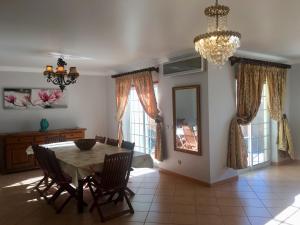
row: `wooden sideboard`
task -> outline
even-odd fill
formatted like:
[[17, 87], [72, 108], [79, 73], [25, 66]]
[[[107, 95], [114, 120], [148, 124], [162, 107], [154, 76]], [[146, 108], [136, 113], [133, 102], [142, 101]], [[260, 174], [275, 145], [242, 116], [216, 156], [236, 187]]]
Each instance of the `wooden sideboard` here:
[[23, 171], [31, 169], [38, 168], [37, 163], [33, 156], [29, 156], [26, 154], [26, 150], [30, 145], [37, 144], [45, 144], [45, 140], [50, 137], [62, 137], [69, 141], [85, 138], [85, 128], [76, 128], [74, 129], [67, 129], [55, 130], [44, 132], [24, 132], [14, 133], [0, 134], [0, 168], [2, 172], [7, 173], [14, 172]]

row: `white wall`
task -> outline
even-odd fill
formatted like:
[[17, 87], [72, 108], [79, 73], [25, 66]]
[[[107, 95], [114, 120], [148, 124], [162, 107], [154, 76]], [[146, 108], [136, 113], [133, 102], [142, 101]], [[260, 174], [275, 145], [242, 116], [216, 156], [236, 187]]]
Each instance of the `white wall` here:
[[117, 138], [117, 134], [118, 128], [116, 120], [115, 121], [116, 115], [116, 109], [115, 90], [115, 79], [109, 78], [108, 77], [107, 88], [107, 121], [108, 127], [107, 131], [108, 137], [115, 138]]
[[[106, 85], [108, 78], [87, 76], [81, 75], [76, 84], [67, 87], [68, 95], [68, 108], [64, 109], [30, 110], [11, 110], [3, 109], [2, 104], [0, 107], [0, 132], [34, 131], [39, 129], [39, 123], [42, 118], [47, 118], [50, 124], [49, 129], [70, 128], [78, 127], [87, 128], [86, 133], [87, 137], [92, 137], [96, 134], [102, 135], [106, 135], [107, 131], [107, 112], [106, 108], [107, 102], [107, 96]], [[19, 73], [7, 72], [0, 72], [0, 95], [3, 100], [3, 88], [17, 87], [24, 88], [36, 88], [57, 87], [52, 84], [47, 83], [42, 74]]]
[[213, 183], [238, 175], [236, 171], [226, 167], [228, 145], [229, 129], [230, 123], [236, 112], [235, 95], [235, 89], [234, 70], [229, 63], [224, 64], [221, 68], [210, 64], [208, 66], [208, 92], [209, 114], [209, 143], [210, 165], [210, 182]]
[[[208, 139], [208, 120], [207, 73], [200, 73], [190, 76], [182, 76], [166, 78], [159, 74], [158, 93], [158, 104], [163, 116], [164, 124], [163, 128], [164, 136], [163, 144], [167, 154], [167, 159], [158, 165], [159, 167], [187, 176], [203, 181], [209, 182], [209, 162]], [[187, 85], [193, 85], [196, 84], [201, 84], [201, 116], [202, 152], [203, 152], [202, 156], [198, 156], [174, 151], [173, 138], [173, 120], [172, 97], [172, 87]], [[108, 108], [107, 106], [108, 114], [108, 136], [113, 137], [117, 137], [117, 124], [115, 120], [116, 107], [115, 102], [115, 86], [114, 79], [109, 79], [108, 84]], [[178, 160], [181, 160], [181, 165], [178, 164]]]
[[287, 98], [288, 112], [288, 118], [291, 129], [296, 156], [296, 157], [299, 161], [300, 158], [300, 140], [299, 136], [300, 132], [300, 103], [299, 99], [300, 95], [300, 90], [299, 86], [300, 82], [300, 64], [296, 64], [298, 65], [293, 65], [288, 75], [287, 93], [288, 99]]
[[[208, 76], [206, 72], [187, 76], [167, 77], [160, 76], [160, 80], [158, 85], [159, 101], [159, 106], [162, 112], [164, 123], [164, 146], [167, 153], [167, 159], [162, 162], [159, 167], [171, 171], [206, 182], [210, 182], [209, 171], [209, 130], [208, 123], [209, 119], [208, 108]], [[200, 83], [201, 89], [201, 96], [200, 100], [201, 110], [201, 130], [200, 135], [202, 135], [201, 140], [202, 156], [195, 155], [174, 151], [173, 124], [172, 92], [172, 87], [188, 85], [195, 85]], [[177, 163], [180, 159], [181, 164]]]
[[[163, 133], [164, 131], [163, 142], [164, 148], [167, 154], [167, 158], [163, 162], [159, 163], [159, 167], [179, 174], [210, 183], [231, 177], [237, 175], [236, 171], [226, 168], [227, 151], [229, 126], [230, 122], [236, 111], [235, 106], [235, 91], [234, 73], [232, 68], [228, 63], [224, 67], [219, 68], [209, 65], [207, 72], [185, 76], [165, 77], [160, 74], [158, 86], [158, 102], [164, 121]], [[188, 85], [194, 85], [199, 83], [201, 87], [201, 97], [200, 101], [201, 107], [201, 141], [202, 155], [200, 156], [174, 151], [173, 134], [173, 119], [172, 96], [172, 87]], [[109, 79], [108, 84], [108, 135], [112, 137], [116, 137], [117, 131], [117, 125], [115, 119], [115, 98], [114, 89], [115, 91], [114, 79]], [[180, 159], [181, 164], [177, 163]]]

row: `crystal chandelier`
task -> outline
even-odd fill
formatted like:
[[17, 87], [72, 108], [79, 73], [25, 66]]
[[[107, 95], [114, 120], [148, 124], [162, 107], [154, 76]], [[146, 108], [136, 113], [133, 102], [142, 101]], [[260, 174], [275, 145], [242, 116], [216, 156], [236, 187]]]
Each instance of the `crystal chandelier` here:
[[43, 74], [46, 76], [47, 80], [47, 82], [51, 82], [54, 84], [59, 86], [62, 91], [64, 90], [66, 86], [72, 84], [76, 83], [76, 79], [78, 78], [79, 74], [77, 71], [76, 67], [70, 67], [69, 72], [68, 74], [64, 67], [68, 64], [61, 58], [58, 58], [57, 62], [57, 66], [56, 71], [54, 71], [52, 66], [51, 65], [47, 65], [45, 70]]
[[199, 35], [194, 38], [195, 49], [199, 54], [210, 62], [214, 64], [220, 65], [224, 65], [227, 60], [235, 53], [236, 49], [240, 47], [240, 42], [241, 34], [238, 32], [227, 30], [227, 15], [229, 14], [230, 8], [226, 6], [218, 4], [218, 0], [216, 0], [216, 4], [212, 6], [207, 7], [204, 12], [208, 19], [208, 28], [207, 33]]

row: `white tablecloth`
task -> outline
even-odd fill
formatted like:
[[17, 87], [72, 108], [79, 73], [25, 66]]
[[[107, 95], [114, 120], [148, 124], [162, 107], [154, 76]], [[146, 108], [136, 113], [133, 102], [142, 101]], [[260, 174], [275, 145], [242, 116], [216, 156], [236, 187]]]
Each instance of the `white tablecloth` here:
[[[42, 146], [51, 150], [54, 151], [63, 171], [72, 177], [72, 182], [76, 187], [78, 184], [78, 180], [84, 178], [89, 175], [93, 174], [94, 171], [101, 171], [104, 161], [105, 154], [112, 154], [120, 152], [128, 151], [128, 150], [104, 144], [98, 143], [89, 151], [80, 151], [74, 143], [75, 142], [59, 142], [61, 143], [47, 144]], [[132, 167], [141, 168], [143, 167], [148, 168], [153, 168], [153, 161], [150, 155], [134, 151]], [[27, 148], [26, 153], [29, 155], [34, 154], [31, 146]]]

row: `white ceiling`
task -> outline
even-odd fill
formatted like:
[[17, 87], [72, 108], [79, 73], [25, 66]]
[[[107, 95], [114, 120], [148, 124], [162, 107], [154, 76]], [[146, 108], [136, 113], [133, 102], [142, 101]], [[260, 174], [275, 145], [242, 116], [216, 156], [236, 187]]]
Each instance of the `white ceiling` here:
[[[214, 3], [214, 0], [25, 0], [0, 0], [0, 71], [42, 71], [45, 64], [56, 64], [56, 59], [49, 56], [49, 52], [59, 52], [70, 55], [92, 58], [87, 60], [79, 59], [67, 60], [70, 66], [75, 64], [82, 74], [93, 75], [108, 75], [158, 63], [178, 54], [189, 51], [193, 51], [193, 37], [206, 31], [206, 19], [203, 13], [205, 7]], [[242, 50], [277, 56], [281, 61], [300, 62], [300, 0], [294, 0], [220, 0], [220, 2], [231, 7], [231, 11], [228, 23], [230, 29], [242, 32]]]

